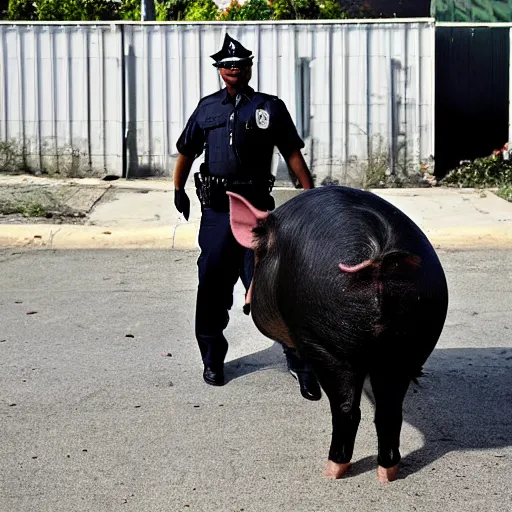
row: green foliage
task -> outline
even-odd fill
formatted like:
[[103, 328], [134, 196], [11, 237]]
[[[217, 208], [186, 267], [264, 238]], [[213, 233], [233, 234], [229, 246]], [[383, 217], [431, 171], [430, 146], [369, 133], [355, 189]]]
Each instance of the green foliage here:
[[165, 0], [155, 2], [156, 13], [156, 17], [157, 21], [171, 21], [173, 20], [178, 21], [183, 19], [185, 15], [185, 11], [189, 0]]
[[336, 0], [324, 0], [323, 2], [321, 1], [319, 5], [320, 9], [319, 19], [341, 19], [346, 18], [346, 14], [341, 8], [339, 4]]
[[265, 0], [248, 0], [241, 5], [238, 0], [232, 0], [230, 4], [223, 10], [218, 13], [217, 19], [220, 21], [238, 21], [261, 20], [268, 20], [272, 19], [272, 9], [269, 3]]
[[7, 16], [8, 20], [28, 20], [30, 21], [37, 20], [36, 12], [36, 8], [32, 0], [10, 0], [8, 5]]
[[43, 21], [94, 21], [105, 20], [109, 21], [118, 19], [118, 4], [108, 0], [42, 0], [36, 2], [36, 15], [38, 20]]
[[121, 5], [118, 8], [118, 17], [123, 20], [128, 21], [141, 21], [141, 4], [140, 0], [123, 0]]
[[195, 0], [190, 3], [186, 9], [184, 19], [187, 21], [212, 21], [216, 20], [218, 12], [218, 8], [213, 0]]
[[221, 21], [240, 21], [241, 19], [240, 12], [241, 14], [242, 7], [238, 1], [239, 0], [232, 0], [230, 4], [223, 10], [218, 13], [217, 19]]
[[272, 3], [273, 19], [280, 20], [307, 19], [342, 19], [347, 17], [346, 12], [341, 8], [338, 0], [274, 0]]
[[120, 19], [120, 11], [124, 8], [124, 4], [136, 2], [138, 0], [127, 0], [121, 5], [115, 2], [107, 0], [9, 0], [7, 19], [13, 20], [42, 21], [98, 21], [103, 20], [110, 21]]
[[512, 185], [504, 185], [500, 187], [499, 188], [497, 194], [500, 197], [510, 202], [512, 202]]
[[318, 2], [315, 0], [274, 0], [272, 3], [273, 12], [274, 12], [273, 18], [277, 20], [309, 19], [318, 19], [320, 12], [320, 8]]
[[21, 205], [19, 209], [19, 213], [26, 217], [42, 217], [46, 216], [46, 210], [42, 204], [36, 203], [32, 203], [34, 204]]
[[[242, 4], [237, 0], [233, 0], [227, 8], [220, 11], [214, 0], [155, 0], [156, 21], [180, 20], [193, 21], [225, 21], [319, 19], [342, 19], [348, 17], [349, 12], [357, 17], [364, 17], [363, 12], [366, 8], [366, 4], [361, 4], [361, 0], [248, 0]], [[83, 21], [116, 20], [139, 21], [141, 17], [140, 0], [123, 0], [119, 2], [112, 0], [0, 0], [0, 17], [3, 1], [6, 11], [6, 15], [10, 20], [71, 21]]]
[[460, 166], [450, 172], [442, 181], [443, 184], [448, 184], [471, 188], [492, 187], [512, 187], [512, 161], [508, 160], [504, 160], [502, 154], [498, 154], [483, 158], [478, 158], [472, 161], [465, 162]]
[[272, 19], [272, 9], [268, 1], [262, 0], [248, 0], [242, 5], [240, 15], [240, 19], [245, 21], [254, 20], [268, 20]]

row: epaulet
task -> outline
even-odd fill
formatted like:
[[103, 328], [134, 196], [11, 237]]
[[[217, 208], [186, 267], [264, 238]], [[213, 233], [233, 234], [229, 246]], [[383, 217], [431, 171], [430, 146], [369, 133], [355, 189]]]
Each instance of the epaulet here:
[[258, 107], [259, 108], [263, 107], [263, 105], [267, 104], [271, 109], [272, 107], [272, 102], [274, 102], [280, 99], [276, 96], [264, 93], [256, 93], [253, 98], [253, 100]]
[[280, 99], [277, 97], [279, 96], [272, 95], [265, 93], [260, 92], [256, 92], [255, 95], [255, 96], [259, 96], [263, 101], [276, 100]]
[[217, 97], [222, 96], [223, 91], [221, 90], [208, 95], [201, 98], [198, 103], [198, 106], [203, 104], [209, 100], [212, 99], [217, 99]]

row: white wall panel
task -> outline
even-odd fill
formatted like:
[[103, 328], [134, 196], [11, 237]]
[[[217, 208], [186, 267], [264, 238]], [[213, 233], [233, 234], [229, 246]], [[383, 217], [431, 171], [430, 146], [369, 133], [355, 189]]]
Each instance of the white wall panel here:
[[[318, 181], [337, 180], [341, 183], [358, 184], [368, 166], [376, 172], [388, 165], [393, 172], [417, 168], [433, 154], [434, 88], [434, 25], [432, 20], [354, 20], [346, 22], [208, 23], [28, 24], [0, 24], [0, 140], [9, 141], [20, 150], [26, 167], [48, 171], [123, 175], [123, 137], [126, 144], [126, 168], [130, 176], [171, 175], [176, 154], [176, 142], [186, 122], [201, 97], [214, 92], [223, 86], [209, 56], [220, 49], [226, 30], [255, 54], [251, 86], [263, 92], [279, 95], [287, 105], [306, 142], [305, 157]], [[278, 167], [279, 177], [286, 178], [282, 163]]]
[[0, 24], [0, 73], [1, 77], [0, 140], [4, 142], [0, 154], [0, 164], [5, 168], [17, 167], [56, 173], [83, 175], [117, 173], [121, 172], [122, 156], [121, 110], [121, 79], [120, 66], [121, 48], [120, 27], [107, 25], [95, 26], [83, 25], [5, 24]]

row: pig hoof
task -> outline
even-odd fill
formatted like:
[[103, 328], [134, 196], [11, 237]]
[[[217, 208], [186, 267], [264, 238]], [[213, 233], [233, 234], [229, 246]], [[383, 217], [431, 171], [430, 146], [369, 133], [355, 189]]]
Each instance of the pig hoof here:
[[334, 479], [338, 479], [342, 477], [350, 468], [352, 464], [350, 463], [336, 463], [330, 460], [329, 460], [326, 468], [324, 472], [324, 476]]
[[378, 468], [377, 474], [379, 482], [385, 484], [396, 480], [398, 471], [399, 465], [394, 466], [389, 468], [384, 468], [380, 466]]

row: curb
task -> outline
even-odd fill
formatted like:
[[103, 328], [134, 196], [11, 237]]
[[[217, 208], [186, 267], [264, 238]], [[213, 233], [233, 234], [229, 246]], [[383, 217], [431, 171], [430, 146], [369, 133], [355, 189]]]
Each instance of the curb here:
[[198, 225], [192, 224], [182, 224], [175, 226], [119, 228], [113, 228], [98, 226], [85, 226], [46, 224], [32, 224], [28, 225], [20, 225], [0, 226], [0, 248], [21, 248], [25, 247], [59, 249], [67, 250], [76, 249], [164, 249], [187, 250], [198, 249], [197, 240]]
[[[121, 228], [112, 228], [104, 226], [65, 225], [49, 224], [0, 225], [0, 248], [38, 247], [42, 248], [63, 249], [154, 249], [199, 250], [197, 241], [199, 226], [199, 221], [170, 226]], [[447, 229], [423, 229], [424, 233], [436, 249], [512, 249], [512, 226], [497, 226], [465, 227]]]

